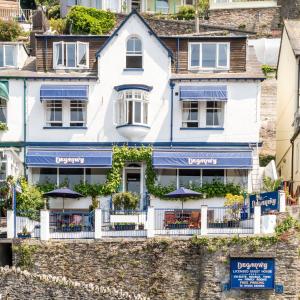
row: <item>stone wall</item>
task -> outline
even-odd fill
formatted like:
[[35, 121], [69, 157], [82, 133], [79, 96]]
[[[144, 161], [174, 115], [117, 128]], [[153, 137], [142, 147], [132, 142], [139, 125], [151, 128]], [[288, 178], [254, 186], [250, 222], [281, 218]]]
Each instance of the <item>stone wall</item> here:
[[[296, 300], [300, 293], [300, 278], [299, 239], [291, 233], [285, 233], [280, 241], [275, 241], [271, 238], [219, 238], [215, 239], [207, 238], [201, 238], [189, 240], [168, 239], [130, 240], [78, 241], [55, 241], [47, 242], [31, 241], [35, 246], [35, 250], [32, 254], [32, 272], [49, 274], [57, 276], [64, 276], [73, 280], [99, 284], [103, 286], [116, 287], [131, 293], [140, 293], [156, 300], [174, 300], [251, 299], [291, 299]], [[276, 283], [284, 284], [284, 294], [275, 294], [274, 290], [257, 291], [253, 290], [243, 291], [239, 290], [223, 291], [222, 285], [229, 282], [229, 257], [235, 253], [240, 256], [263, 257], [275, 256], [276, 272]], [[17, 265], [21, 256], [15, 253], [14, 261]]]
[[281, 17], [284, 19], [296, 19], [300, 17], [300, 0], [278, 0], [278, 5], [281, 6]]

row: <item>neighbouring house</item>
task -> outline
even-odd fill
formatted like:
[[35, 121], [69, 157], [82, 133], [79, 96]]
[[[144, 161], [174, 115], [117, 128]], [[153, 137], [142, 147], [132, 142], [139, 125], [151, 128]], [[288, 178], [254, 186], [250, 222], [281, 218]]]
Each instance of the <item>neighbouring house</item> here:
[[286, 20], [283, 28], [281, 44], [278, 63], [277, 78], [278, 84], [277, 103], [276, 150], [276, 164], [279, 175], [285, 180], [289, 182], [290, 192], [299, 196], [300, 176], [300, 134], [299, 93], [300, 71], [300, 21], [294, 20]]
[[[196, 34], [162, 35], [154, 31], [137, 12], [133, 10], [111, 35], [104, 36], [82, 35], [36, 35], [35, 57], [28, 57], [23, 68], [0, 70], [0, 79], [9, 85], [9, 106], [14, 101], [18, 102], [11, 109], [17, 121], [5, 134], [24, 134], [25, 167], [29, 180], [35, 184], [52, 183], [63, 186], [67, 180], [70, 187], [81, 182], [92, 183], [104, 183], [112, 164], [112, 145], [126, 145], [130, 147], [153, 146], [152, 163], [157, 175], [157, 182], [162, 185], [187, 186], [194, 184], [200, 185], [218, 180], [224, 183], [237, 183], [249, 192], [258, 190], [260, 186], [258, 151], [260, 147], [259, 133], [260, 127], [260, 104], [261, 82], [264, 78], [252, 47], [247, 45], [247, 36], [224, 28]], [[140, 208], [147, 206], [146, 165], [143, 161], [132, 161], [127, 163], [122, 171], [122, 183], [119, 191], [131, 191], [140, 195]], [[65, 201], [65, 209], [89, 209], [91, 198]], [[50, 202], [51, 209], [62, 209], [62, 199]], [[170, 205], [158, 199], [152, 199], [151, 205], [161, 207]], [[225, 199], [216, 199], [209, 205], [222, 206]], [[101, 200], [101, 205], [109, 205], [110, 197]]]
[[141, 13], [156, 13], [173, 14], [178, 12], [180, 6], [190, 5], [194, 5], [194, 0], [106, 0], [108, 1], [100, 0], [60, 0], [61, 10], [61, 15], [65, 16], [71, 7], [75, 5], [79, 5], [87, 7], [108, 10], [118, 13], [130, 13], [133, 9]]
[[8, 21], [13, 20], [17, 21], [21, 23], [31, 22], [33, 11], [32, 9], [23, 9], [22, 10], [21, 5], [19, 0], [0, 0], [0, 19]]

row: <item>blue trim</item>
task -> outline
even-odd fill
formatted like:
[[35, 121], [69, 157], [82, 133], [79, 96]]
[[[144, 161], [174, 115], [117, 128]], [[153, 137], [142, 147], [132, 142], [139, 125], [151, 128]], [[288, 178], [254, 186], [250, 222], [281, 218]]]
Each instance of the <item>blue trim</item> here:
[[193, 128], [194, 127], [190, 128], [185, 128], [181, 127], [180, 130], [203, 130], [201, 131], [206, 130], [221, 130], [221, 131], [225, 129], [222, 127], [209, 127]]
[[126, 68], [122, 70], [125, 72], [134, 72], [132, 71], [139, 72], [143, 72], [144, 70], [144, 68]]
[[171, 57], [173, 61], [173, 52], [166, 46], [149, 25], [139, 13], [134, 9], [124, 20], [119, 26], [113, 33], [104, 43], [96, 53], [96, 57], [99, 57], [101, 53], [104, 49], [110, 42], [114, 37], [118, 35], [118, 33], [120, 30], [127, 22], [133, 15], [135, 15], [139, 18], [149, 31], [149, 33], [155, 37], [162, 46], [168, 53], [169, 57]]
[[169, 146], [178, 147], [247, 147], [259, 145], [257, 146], [261, 147], [263, 143], [249, 142], [239, 142], [241, 143], [233, 142], [175, 142], [144, 142], [27, 142], [26, 145], [29, 146], [44, 146], [48, 147], [51, 146], [55, 147], [72, 146], [98, 146], [102, 147], [123, 146], [131, 146], [133, 147], [146, 146], [150, 145], [160, 147], [171, 147]]
[[142, 125], [138, 124], [123, 124], [125, 125], [120, 125], [116, 126], [117, 130], [118, 128], [129, 127], [141, 127], [150, 129], [150, 126], [144, 125], [140, 124]]
[[77, 126], [71, 127], [73, 126], [65, 127], [58, 127], [44, 126], [43, 129], [52, 129], [50, 130], [55, 129], [53, 130], [57, 129], [59, 130], [70, 129], [74, 129], [76, 130], [81, 129], [86, 130], [87, 128], [86, 126], [80, 127], [81, 126]]
[[185, 85], [179, 87], [180, 100], [185, 101], [185, 100], [192, 101], [190, 100], [203, 101], [226, 101], [228, 100], [228, 96], [227, 85], [207, 85], [185, 86]]
[[135, 89], [142, 90], [150, 92], [153, 88], [154, 87], [142, 84], [125, 84], [123, 85], [115, 86], [114, 89], [119, 92], [119, 91]]

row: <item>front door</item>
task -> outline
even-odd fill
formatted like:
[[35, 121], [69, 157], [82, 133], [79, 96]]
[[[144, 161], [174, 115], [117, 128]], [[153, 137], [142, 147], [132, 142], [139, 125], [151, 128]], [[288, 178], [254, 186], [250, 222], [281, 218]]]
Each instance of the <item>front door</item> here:
[[140, 169], [127, 169], [126, 172], [126, 191], [134, 193], [138, 195], [140, 195], [141, 191], [141, 176]]

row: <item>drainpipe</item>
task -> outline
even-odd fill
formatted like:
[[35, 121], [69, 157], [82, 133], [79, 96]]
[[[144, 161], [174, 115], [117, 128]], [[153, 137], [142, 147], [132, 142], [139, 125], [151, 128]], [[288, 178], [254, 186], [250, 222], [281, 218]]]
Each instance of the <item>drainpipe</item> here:
[[26, 102], [27, 87], [27, 83], [25, 78], [23, 78], [23, 82], [24, 88], [23, 87], [24, 92], [23, 99], [23, 116], [24, 120], [23, 131], [24, 129], [23, 133], [24, 151], [24, 174], [25, 178], [27, 178], [26, 161], [26, 153], [27, 131], [27, 125], [26, 114], [27, 116], [26, 104], [27, 100]]
[[173, 100], [174, 88], [175, 84], [171, 81], [170, 80], [171, 96], [171, 108], [170, 125], [170, 144], [172, 148], [173, 140]]
[[176, 73], [178, 73], [179, 65], [179, 51], [180, 47], [179, 42], [179, 38], [177, 38], [177, 52], [176, 67]]
[[45, 69], [47, 73], [48, 70], [48, 65], [47, 61], [48, 57], [48, 41], [46, 36], [45, 43], [45, 52], [46, 56], [45, 61]]

